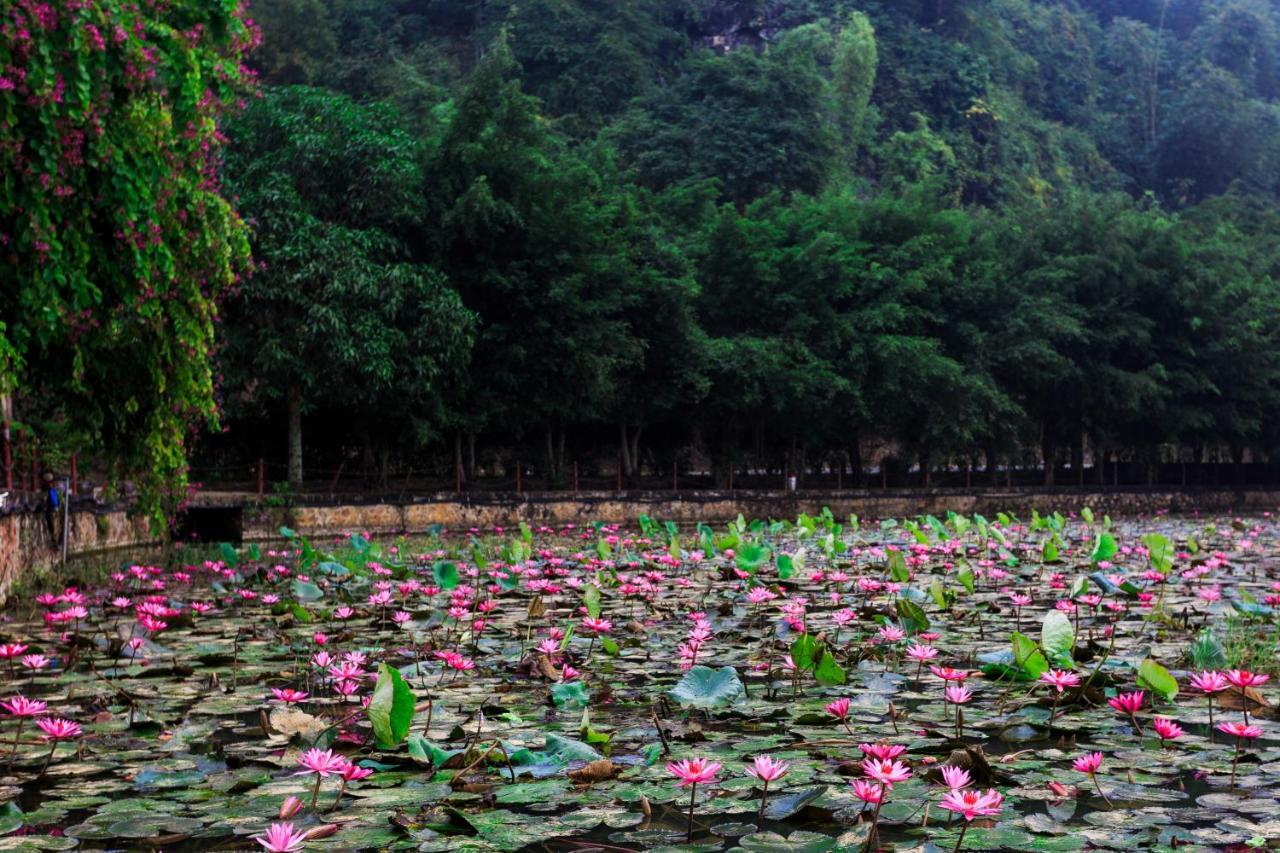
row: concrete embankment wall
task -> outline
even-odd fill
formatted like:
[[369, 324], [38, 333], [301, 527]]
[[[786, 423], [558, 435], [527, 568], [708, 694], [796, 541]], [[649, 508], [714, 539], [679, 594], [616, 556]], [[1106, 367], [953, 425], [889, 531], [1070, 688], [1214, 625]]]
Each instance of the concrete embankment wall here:
[[[277, 539], [279, 526], [286, 525], [307, 536], [334, 535], [349, 531], [368, 531], [375, 534], [423, 533], [437, 525], [452, 530], [527, 522], [548, 525], [633, 522], [640, 514], [677, 522], [722, 521], [737, 517], [794, 519], [800, 512], [817, 513], [826, 505], [840, 519], [853, 513], [866, 520], [927, 514], [942, 516], [948, 511], [992, 517], [999, 511], [1077, 511], [1085, 506], [1115, 516], [1193, 512], [1254, 514], [1278, 508], [1280, 491], [1214, 489], [1186, 491], [1163, 490], [993, 489], [960, 493], [952, 490], [924, 491], [741, 492], [563, 493], [537, 493], [420, 497], [402, 502], [333, 504], [315, 502], [287, 508], [261, 508], [250, 495], [209, 493], [198, 498], [195, 509], [231, 518], [245, 542]], [[69, 554], [77, 556], [157, 544], [146, 522], [123, 509], [78, 507], [70, 513]], [[56, 562], [60, 554], [51, 547], [41, 513], [16, 512], [0, 516], [0, 597], [26, 572]]]

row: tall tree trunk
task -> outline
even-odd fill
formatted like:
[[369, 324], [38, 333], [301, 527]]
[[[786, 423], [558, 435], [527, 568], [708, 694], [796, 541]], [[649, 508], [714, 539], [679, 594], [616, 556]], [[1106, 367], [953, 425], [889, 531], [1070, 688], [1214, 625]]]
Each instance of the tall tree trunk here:
[[556, 452], [556, 467], [558, 474], [558, 481], [563, 482], [565, 478], [567, 470], [566, 457], [565, 451], [566, 447], [566, 435], [567, 431], [565, 427], [561, 426], [559, 430], [558, 441]]
[[302, 420], [301, 409], [303, 400], [301, 386], [294, 385], [289, 388], [287, 397], [288, 445], [288, 481], [291, 486], [298, 488], [302, 486], [303, 480]]
[[1044, 475], [1043, 482], [1045, 486], [1053, 486], [1055, 482], [1056, 440], [1047, 425], [1042, 425], [1041, 442]]
[[463, 472], [462, 455], [462, 435], [461, 431], [455, 431], [454, 448], [453, 457], [454, 455], [454, 475], [456, 480], [464, 480], [468, 478], [457, 476]]
[[549, 482], [554, 481], [556, 477], [555, 457], [553, 443], [553, 435], [554, 429], [549, 423], [545, 429], [545, 445], [546, 475]]
[[634, 485], [638, 488], [641, 472], [641, 462], [639, 448], [640, 436], [643, 429], [643, 424], [637, 424], [631, 436], [631, 444], [630, 455], [632, 460], [633, 468], [632, 477]]
[[619, 440], [620, 456], [623, 474], [629, 477], [632, 473], [631, 450], [628, 438], [628, 430], [625, 422], [620, 421], [618, 425], [619, 431]]
[[467, 432], [467, 457], [466, 474], [468, 479], [474, 479], [476, 475], [476, 433], [472, 431]]

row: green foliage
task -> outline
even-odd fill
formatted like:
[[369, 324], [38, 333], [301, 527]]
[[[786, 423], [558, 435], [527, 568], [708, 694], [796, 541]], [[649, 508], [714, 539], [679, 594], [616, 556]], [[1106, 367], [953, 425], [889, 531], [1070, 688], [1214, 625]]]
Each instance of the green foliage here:
[[1148, 689], [1165, 700], [1171, 702], [1175, 699], [1179, 691], [1178, 683], [1164, 666], [1151, 659], [1144, 659], [1139, 666], [1137, 681], [1138, 686]]
[[364, 709], [371, 725], [377, 745], [383, 749], [390, 749], [399, 745], [407, 737], [414, 713], [415, 701], [414, 696], [397, 669], [384, 663], [379, 666], [377, 678], [369, 705]]
[[669, 693], [681, 705], [703, 710], [725, 707], [745, 696], [745, 689], [735, 669], [729, 666], [714, 669], [704, 666], [696, 665], [687, 672]]
[[156, 518], [184, 495], [188, 435], [193, 427], [217, 423], [212, 355], [219, 298], [250, 270], [244, 222], [218, 192], [216, 164], [223, 144], [217, 125], [248, 89], [239, 64], [254, 38], [242, 4], [181, 0], [160, 5], [102, 0], [88, 5], [60, 3], [8, 8], [0, 43], [0, 136], [11, 143], [0, 146], [0, 250], [5, 258], [0, 289], [0, 395], [13, 395], [18, 419], [34, 429], [46, 458], [63, 457], [68, 450], [100, 451], [112, 476], [138, 482], [143, 509]]
[[1016, 631], [1012, 635], [1012, 643], [1013, 659], [1029, 679], [1034, 680], [1050, 668], [1048, 660], [1034, 640]]
[[1073, 651], [1075, 643], [1074, 630], [1068, 617], [1062, 611], [1052, 610], [1043, 617], [1040, 647], [1048, 661], [1057, 667], [1073, 667]]

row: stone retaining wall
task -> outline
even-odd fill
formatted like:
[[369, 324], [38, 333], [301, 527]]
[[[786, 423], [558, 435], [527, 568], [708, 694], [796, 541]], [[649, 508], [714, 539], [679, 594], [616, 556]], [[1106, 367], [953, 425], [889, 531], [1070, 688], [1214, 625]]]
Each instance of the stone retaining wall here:
[[[453, 530], [528, 522], [549, 525], [632, 522], [641, 514], [679, 522], [724, 521], [742, 514], [748, 518], [794, 518], [801, 512], [817, 513], [826, 505], [841, 519], [853, 513], [866, 520], [927, 514], [942, 516], [949, 510], [969, 515], [976, 512], [992, 517], [999, 511], [1077, 511], [1086, 506], [1117, 517], [1161, 512], [1235, 512], [1249, 515], [1274, 510], [1280, 503], [1280, 491], [1192, 490], [1061, 490], [896, 491], [762, 492], [727, 494], [722, 492], [588, 493], [544, 493], [438, 496], [401, 503], [313, 504], [283, 509], [259, 509], [250, 495], [206, 494], [197, 501], [206, 506], [243, 507], [243, 536], [251, 542], [277, 539], [279, 526], [287, 525], [308, 536], [325, 536], [360, 530], [377, 534], [422, 533], [437, 525]], [[82, 556], [115, 549], [157, 544], [145, 521], [118, 509], [76, 507], [70, 514], [69, 555]], [[50, 547], [41, 513], [15, 512], [0, 516], [0, 602], [23, 572], [54, 564], [61, 555]]]
[[1280, 502], [1280, 491], [1157, 491], [995, 490], [958, 493], [951, 491], [888, 492], [847, 490], [838, 492], [756, 492], [731, 495], [722, 492], [607, 493], [537, 493], [420, 499], [413, 502], [305, 506], [266, 512], [244, 511], [244, 537], [249, 540], [274, 538], [283, 523], [303, 533], [325, 535], [363, 529], [373, 533], [421, 533], [436, 525], [451, 529], [513, 524], [518, 521], [549, 525], [632, 522], [641, 514], [678, 522], [721, 521], [734, 518], [740, 513], [749, 518], [795, 518], [800, 512], [817, 513], [826, 505], [839, 518], [854, 513], [865, 520], [931, 514], [942, 516], [949, 510], [968, 515], [979, 513], [992, 517], [999, 511], [1030, 512], [1077, 511], [1086, 506], [1116, 516], [1192, 511], [1255, 513], [1276, 509]]

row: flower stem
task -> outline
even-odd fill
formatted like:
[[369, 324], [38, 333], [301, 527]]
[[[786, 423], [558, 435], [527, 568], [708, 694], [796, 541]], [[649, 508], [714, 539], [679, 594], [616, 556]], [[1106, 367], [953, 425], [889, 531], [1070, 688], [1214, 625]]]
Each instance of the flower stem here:
[[335, 811], [338, 807], [345, 793], [345, 789], [348, 781], [344, 778], [341, 783], [339, 792], [332, 805], [328, 811], [331, 812]]
[[57, 747], [57, 742], [52, 740], [50, 751], [46, 758], [45, 762], [36, 778], [39, 779], [43, 777], [48, 770]]
[[322, 779], [321, 775], [317, 772], [315, 783], [313, 789], [313, 795], [311, 801], [311, 810], [316, 812], [318, 795]]
[[693, 836], [693, 830], [694, 812], [696, 797], [696, 782], [691, 785], [691, 791], [687, 829], [687, 842], [692, 842]]
[[20, 742], [25, 722], [25, 717], [19, 717], [18, 728], [8, 759], [6, 768], [6, 772], [12, 768], [14, 761], [18, 744]]
[[757, 824], [761, 826], [764, 820], [768, 789], [768, 780], [763, 780], [764, 787], [762, 793]]
[[958, 838], [956, 846], [954, 849], [953, 853], [957, 853], [960, 851], [969, 823], [966, 821], [962, 826], [960, 834]]
[[1110, 809], [1114, 807], [1103, 791], [1095, 774], [1091, 772], [1090, 776], [1095, 785], [1095, 787], [1101, 797]]

